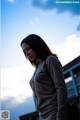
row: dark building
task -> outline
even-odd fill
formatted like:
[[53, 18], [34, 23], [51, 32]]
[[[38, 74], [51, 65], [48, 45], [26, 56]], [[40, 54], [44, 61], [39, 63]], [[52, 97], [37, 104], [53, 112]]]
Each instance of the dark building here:
[[79, 100], [80, 90], [80, 56], [79, 56], [64, 66], [63, 67], [63, 71], [66, 84], [67, 88], [68, 96], [68, 100], [71, 102], [77, 102], [76, 105], [79, 103], [75, 100]]
[[[79, 101], [80, 91], [80, 56], [79, 56], [64, 66], [63, 67], [63, 71], [66, 84], [67, 88], [68, 96], [68, 102], [71, 104], [75, 104], [79, 109], [80, 112], [80, 105]], [[38, 120], [38, 112], [36, 111], [25, 115], [23, 115], [19, 117], [20, 119], [21, 120]]]
[[36, 111], [34, 112], [20, 116], [20, 118], [19, 116], [20, 120], [39, 120], [38, 117], [39, 119], [38, 114], [38, 112]]

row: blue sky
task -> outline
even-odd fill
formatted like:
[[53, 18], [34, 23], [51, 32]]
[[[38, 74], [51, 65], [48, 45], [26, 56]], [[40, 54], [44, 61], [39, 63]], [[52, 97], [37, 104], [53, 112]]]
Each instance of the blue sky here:
[[34, 33], [40, 35], [45, 41], [49, 46], [53, 52], [57, 54], [63, 66], [75, 58], [80, 55], [80, 7], [79, 9], [80, 4], [79, 0], [74, 0], [74, 4], [72, 0], [65, 1], [65, 3], [59, 3], [64, 1], [62, 0], [33, 0], [1, 0], [1, 91], [2, 109], [6, 109], [10, 110], [11, 114], [11, 120], [18, 120], [19, 115], [22, 115], [26, 113], [31, 112], [35, 110], [34, 102], [32, 96], [32, 91], [29, 85], [29, 81], [34, 71], [34, 69], [28, 61], [26, 61], [21, 48], [20, 45], [21, 40], [26, 36], [31, 33]]

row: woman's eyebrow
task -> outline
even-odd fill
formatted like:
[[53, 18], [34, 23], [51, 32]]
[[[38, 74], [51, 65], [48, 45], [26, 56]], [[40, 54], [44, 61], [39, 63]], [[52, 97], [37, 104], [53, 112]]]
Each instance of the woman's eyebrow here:
[[26, 46], [23, 50], [27, 50], [29, 47]]

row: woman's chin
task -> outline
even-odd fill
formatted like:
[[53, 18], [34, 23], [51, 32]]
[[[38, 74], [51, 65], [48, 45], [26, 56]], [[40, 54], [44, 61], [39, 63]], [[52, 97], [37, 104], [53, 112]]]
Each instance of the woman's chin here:
[[33, 59], [32, 59], [28, 59], [32, 62], [36, 61]]

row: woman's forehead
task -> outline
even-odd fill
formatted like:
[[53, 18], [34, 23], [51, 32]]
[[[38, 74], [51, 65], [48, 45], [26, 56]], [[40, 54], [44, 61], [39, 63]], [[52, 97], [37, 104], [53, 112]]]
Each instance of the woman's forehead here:
[[24, 48], [29, 48], [30, 47], [27, 43], [23, 43], [22, 46], [22, 48], [26, 49]]

